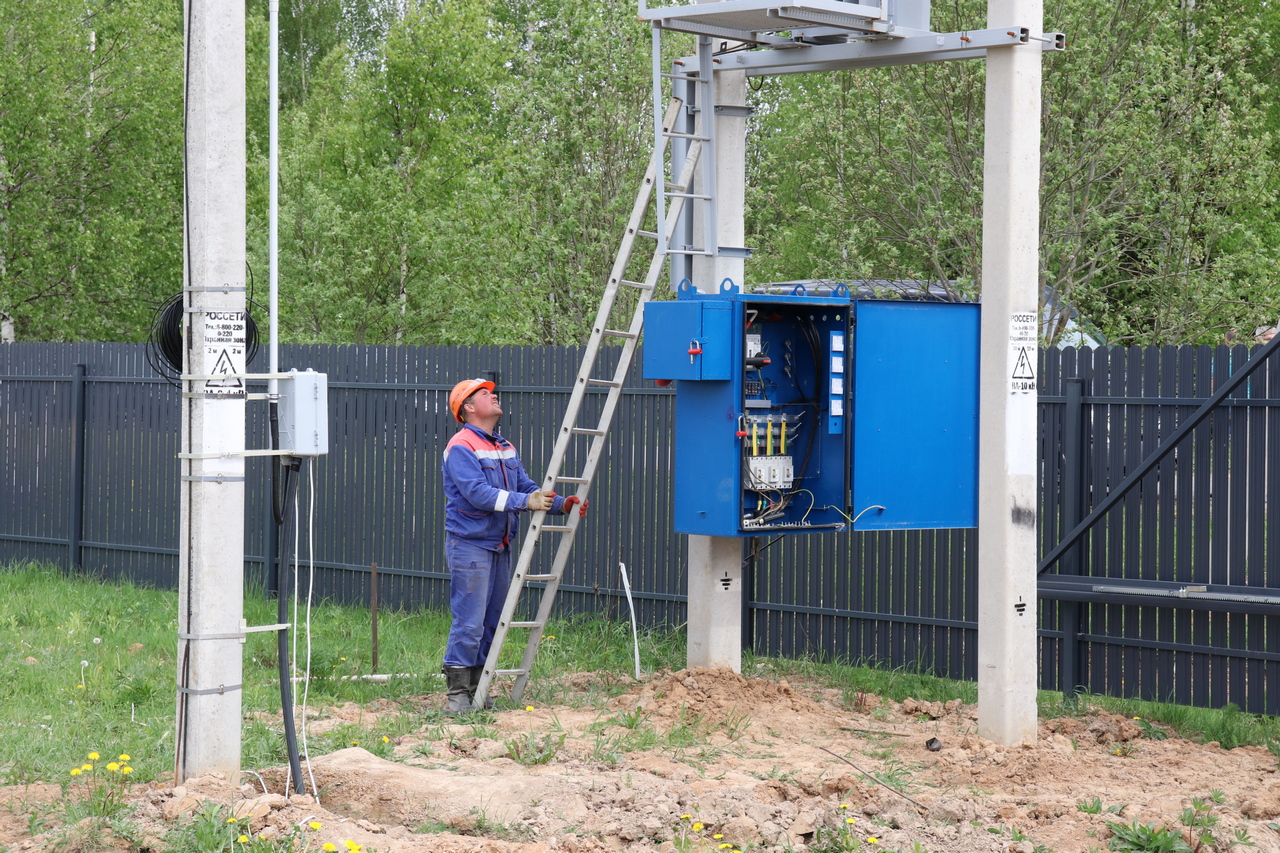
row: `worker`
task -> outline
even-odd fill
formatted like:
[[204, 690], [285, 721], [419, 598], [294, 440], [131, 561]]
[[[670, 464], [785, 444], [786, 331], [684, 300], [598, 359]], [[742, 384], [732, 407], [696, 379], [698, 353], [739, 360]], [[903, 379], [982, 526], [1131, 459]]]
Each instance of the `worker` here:
[[451, 579], [450, 602], [452, 621], [443, 661], [446, 680], [446, 713], [455, 715], [470, 712], [510, 583], [512, 542], [516, 539], [519, 512], [545, 510], [555, 514], [568, 513], [580, 502], [580, 515], [586, 514], [587, 504], [576, 496], [563, 497], [539, 488], [524, 469], [514, 446], [494, 431], [503, 412], [493, 382], [469, 378], [456, 384], [449, 395], [449, 409], [462, 427], [446, 445], [442, 465], [445, 498], [446, 557]]

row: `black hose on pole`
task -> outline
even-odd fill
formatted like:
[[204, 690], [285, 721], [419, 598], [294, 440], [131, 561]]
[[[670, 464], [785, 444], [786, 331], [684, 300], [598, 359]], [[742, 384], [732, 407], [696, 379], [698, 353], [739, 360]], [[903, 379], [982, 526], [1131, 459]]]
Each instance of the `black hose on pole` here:
[[[271, 495], [274, 527], [271, 533], [282, 546], [275, 551], [280, 554], [280, 560], [268, 565], [269, 585], [274, 587], [277, 603], [277, 623], [283, 626], [288, 620], [288, 576], [285, 568], [288, 564], [289, 522], [296, 523], [296, 519], [288, 513], [292, 491], [296, 493], [298, 460], [292, 458], [288, 464], [282, 464], [280, 456], [272, 456], [273, 471]], [[301, 795], [306, 793], [301, 771], [293, 709], [293, 700], [287, 627], [277, 630], [277, 651], [282, 713], [287, 753], [295, 793]], [[272, 449], [279, 449], [278, 420], [278, 404], [274, 401], [269, 404], [271, 441]]]

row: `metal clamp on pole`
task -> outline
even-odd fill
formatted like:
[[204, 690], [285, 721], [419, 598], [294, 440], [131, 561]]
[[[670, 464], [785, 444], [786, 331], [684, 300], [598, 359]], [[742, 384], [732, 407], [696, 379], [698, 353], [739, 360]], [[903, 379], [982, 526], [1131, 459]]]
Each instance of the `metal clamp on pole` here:
[[225, 693], [244, 689], [242, 684], [236, 684], [234, 685], [220, 685], [216, 688], [202, 689], [195, 689], [186, 687], [178, 684], [177, 693], [188, 695], [224, 695]]

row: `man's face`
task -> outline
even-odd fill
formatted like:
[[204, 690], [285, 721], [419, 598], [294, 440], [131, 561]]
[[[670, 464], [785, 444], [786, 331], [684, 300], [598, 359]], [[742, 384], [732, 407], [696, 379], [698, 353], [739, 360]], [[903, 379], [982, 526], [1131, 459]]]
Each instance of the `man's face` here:
[[464, 405], [475, 420], [483, 420], [493, 417], [501, 416], [503, 413], [498, 396], [486, 388], [482, 388], [469, 397]]

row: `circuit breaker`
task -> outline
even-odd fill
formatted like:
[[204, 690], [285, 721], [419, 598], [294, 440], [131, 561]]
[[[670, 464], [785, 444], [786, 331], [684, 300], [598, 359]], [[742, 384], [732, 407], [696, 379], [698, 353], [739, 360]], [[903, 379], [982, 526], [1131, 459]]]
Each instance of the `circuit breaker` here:
[[852, 299], [843, 287], [829, 295], [720, 293], [704, 294], [685, 287], [674, 301], [649, 303], [645, 309], [644, 376], [649, 379], [676, 380], [675, 528], [678, 532], [720, 536], [747, 536], [800, 531], [968, 527], [976, 524], [979, 307], [973, 304]]

